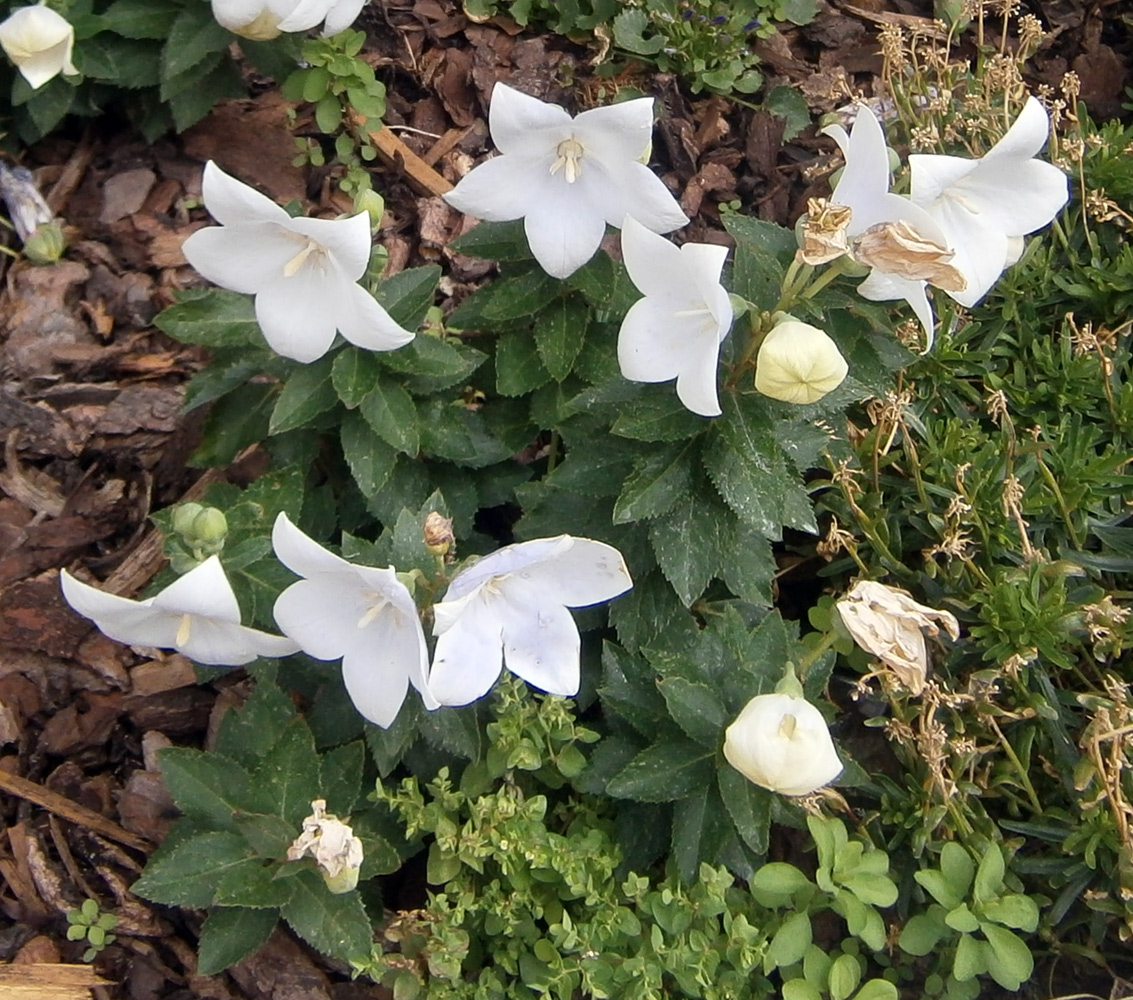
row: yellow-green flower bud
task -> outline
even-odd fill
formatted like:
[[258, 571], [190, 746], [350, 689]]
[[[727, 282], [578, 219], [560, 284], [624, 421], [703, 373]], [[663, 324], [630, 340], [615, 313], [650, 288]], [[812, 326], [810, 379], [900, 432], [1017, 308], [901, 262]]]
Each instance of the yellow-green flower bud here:
[[212, 507], [206, 507], [199, 512], [192, 522], [192, 536], [201, 543], [212, 545], [218, 543], [223, 543], [227, 533], [227, 522], [224, 513], [219, 509]]
[[57, 262], [66, 248], [66, 239], [61, 225], [55, 221], [41, 224], [28, 238], [24, 245], [24, 257], [33, 263], [42, 265]]
[[173, 531], [184, 537], [188, 537], [192, 534], [194, 521], [204, 509], [202, 505], [194, 502], [188, 502], [178, 505], [174, 510], [172, 520]]
[[833, 340], [822, 330], [785, 315], [767, 335], [758, 352], [755, 380], [755, 388], [764, 395], [789, 403], [806, 404], [815, 402], [840, 385], [847, 375], [848, 366]]

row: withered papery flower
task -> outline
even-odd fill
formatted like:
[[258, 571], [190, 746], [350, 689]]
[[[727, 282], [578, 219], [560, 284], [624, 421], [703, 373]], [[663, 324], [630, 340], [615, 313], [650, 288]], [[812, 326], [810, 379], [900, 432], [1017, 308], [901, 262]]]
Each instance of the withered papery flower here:
[[924, 632], [937, 636], [941, 625], [953, 640], [959, 639], [959, 623], [950, 612], [934, 609], [917, 602], [905, 591], [873, 581], [861, 580], [836, 605], [841, 618], [856, 643], [890, 669], [914, 697], [923, 691], [928, 669], [928, 658]]
[[954, 252], [942, 244], [921, 234], [905, 220], [875, 224], [864, 231], [852, 244], [852, 254], [859, 263], [908, 280], [922, 280], [950, 292], [962, 291], [967, 283], [965, 277], [951, 262]]
[[808, 216], [802, 227], [802, 245], [798, 252], [798, 257], [803, 263], [813, 266], [824, 264], [843, 256], [849, 251], [847, 232], [852, 218], [852, 210], [847, 206], [830, 203], [825, 198], [808, 199]]

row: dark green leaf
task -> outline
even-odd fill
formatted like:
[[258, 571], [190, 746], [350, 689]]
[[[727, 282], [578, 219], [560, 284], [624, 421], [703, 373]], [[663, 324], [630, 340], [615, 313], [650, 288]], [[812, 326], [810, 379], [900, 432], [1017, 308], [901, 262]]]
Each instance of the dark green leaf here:
[[414, 457], [420, 449], [420, 436], [418, 430], [417, 410], [413, 400], [403, 387], [388, 378], [379, 381], [363, 399], [359, 407], [359, 412], [377, 435], [397, 451]]
[[702, 593], [719, 568], [722, 552], [728, 550], [731, 544], [724, 512], [717, 509], [714, 501], [705, 502], [702, 497], [685, 497], [677, 501], [671, 510], [652, 521], [649, 527], [650, 538], [660, 568], [686, 606], [691, 605]]
[[481, 413], [470, 410], [460, 401], [450, 403], [440, 399], [431, 399], [420, 407], [421, 450], [427, 455], [472, 468], [481, 468], [509, 457], [513, 450], [490, 434]]
[[711, 761], [715, 754], [690, 740], [674, 739], [650, 747], [638, 754], [627, 767], [608, 783], [606, 793], [616, 798], [626, 798], [647, 802], [673, 801], [691, 795], [711, 783], [713, 770]]
[[362, 741], [355, 741], [335, 748], [322, 755], [320, 765], [320, 779], [321, 797], [326, 798], [328, 811], [339, 816], [349, 815], [354, 809], [362, 790], [363, 769], [365, 762], [365, 751]]
[[211, 11], [202, 4], [183, 8], [170, 29], [162, 54], [162, 79], [166, 80], [176, 76], [195, 65], [212, 52], [227, 49], [233, 36], [213, 19]]
[[218, 885], [228, 871], [241, 864], [252, 855], [249, 846], [238, 833], [223, 831], [208, 831], [176, 844], [172, 848], [160, 847], [151, 857], [144, 873], [132, 886], [132, 892], [140, 897], [169, 905], [202, 908], [211, 904]]
[[690, 412], [677, 397], [670, 385], [659, 389], [648, 390], [622, 408], [612, 427], [612, 434], [644, 441], [677, 441], [689, 438], [707, 429], [710, 425], [706, 419]]
[[241, 708], [228, 710], [222, 717], [216, 733], [215, 751], [248, 767], [253, 767], [259, 759], [281, 736], [295, 715], [295, 705], [274, 682], [260, 678], [253, 693]]
[[377, 436], [360, 413], [356, 411], [345, 414], [340, 431], [343, 452], [358, 488], [366, 498], [370, 498], [380, 490], [389, 479], [397, 461], [397, 452]]
[[510, 222], [481, 222], [449, 244], [449, 249], [469, 256], [499, 261], [515, 261], [528, 260], [532, 258], [524, 232], [523, 219]]
[[644, 456], [635, 463], [633, 475], [627, 480], [614, 508], [613, 519], [617, 524], [659, 516], [665, 513], [689, 493], [693, 457], [695, 453], [693, 442], [666, 445]]
[[252, 298], [222, 289], [186, 289], [178, 293], [176, 303], [161, 312], [154, 320], [154, 326], [180, 342], [212, 347], [242, 347], [262, 344], [263, 340], [255, 316]]
[[179, 9], [178, 5], [167, 0], [115, 0], [102, 15], [104, 27], [108, 30], [131, 39], [163, 39], [169, 36]]
[[[438, 265], [427, 265], [404, 270], [383, 281], [377, 290], [375, 297], [397, 323], [406, 329], [415, 330], [419, 327], [428, 309], [433, 303], [441, 270]], [[407, 347], [399, 350], [404, 351], [421, 339], [441, 341], [427, 334], [419, 334]]]
[[583, 301], [576, 296], [554, 300], [538, 314], [534, 327], [534, 338], [540, 358], [553, 378], [560, 382], [569, 375], [583, 345], [589, 320], [589, 310]]
[[517, 330], [501, 334], [497, 341], [495, 357], [496, 387], [499, 394], [507, 396], [521, 396], [529, 393], [548, 382], [551, 376], [539, 357], [534, 339], [529, 332]]
[[231, 867], [220, 881], [215, 894], [215, 903], [220, 906], [237, 906], [258, 909], [275, 909], [285, 904], [291, 896], [291, 880], [274, 878], [278, 866], [265, 864], [262, 858], [251, 858], [242, 864]]
[[343, 962], [368, 958], [371, 950], [372, 934], [370, 923], [357, 891], [337, 895], [330, 893], [320, 876], [311, 870], [300, 871], [291, 881], [295, 884], [292, 896], [281, 912], [287, 922], [297, 934], [318, 951]]
[[302, 820], [311, 813], [311, 801], [320, 797], [319, 760], [315, 750], [313, 736], [305, 720], [295, 717], [266, 753], [253, 777], [262, 787], [272, 804], [273, 811], [296, 828], [301, 827]]
[[[754, 853], [765, 855], [768, 849], [772, 804], [772, 793], [753, 784], [725, 761], [717, 766], [717, 781], [721, 797], [740, 837]], [[726, 718], [725, 723], [731, 722], [731, 718]]]
[[382, 369], [374, 353], [351, 346], [347, 346], [334, 357], [331, 374], [332, 382], [340, 400], [349, 409], [357, 408], [367, 394], [374, 388], [380, 377]]
[[217, 907], [210, 911], [201, 929], [197, 973], [206, 976], [216, 975], [259, 949], [268, 939], [278, 920], [278, 913], [273, 910], [251, 910], [240, 907], [228, 908]]
[[605, 642], [602, 653], [603, 681], [598, 693], [604, 706], [623, 718], [643, 735], [651, 737], [655, 735], [658, 725], [668, 716], [668, 710], [654, 680], [654, 671], [642, 658], [632, 656], [614, 643]]
[[238, 811], [261, 812], [267, 803], [261, 789], [256, 785], [247, 771], [233, 760], [218, 753], [173, 747], [160, 750], [158, 754], [162, 776], [174, 801], [185, 815], [205, 821], [216, 827], [233, 831], [237, 829], [234, 817]]
[[327, 356], [313, 363], [297, 367], [286, 381], [272, 412], [269, 430], [271, 434], [276, 435], [300, 427], [335, 406], [338, 400], [331, 378], [333, 358]]
[[716, 694], [708, 685], [677, 676], [659, 678], [657, 685], [664, 699], [670, 715], [687, 736], [714, 752], [719, 748], [722, 742], [724, 725], [729, 721], [725, 707]]

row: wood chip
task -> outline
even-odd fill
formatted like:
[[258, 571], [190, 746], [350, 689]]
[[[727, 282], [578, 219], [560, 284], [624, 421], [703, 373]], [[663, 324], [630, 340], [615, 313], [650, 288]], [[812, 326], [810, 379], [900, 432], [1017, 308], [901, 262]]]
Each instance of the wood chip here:
[[382, 128], [368, 134], [384, 161], [404, 171], [410, 184], [423, 193], [440, 196], [451, 190], [453, 186], [424, 160], [414, 152], [389, 128]]
[[103, 979], [88, 965], [46, 964], [0, 965], [0, 995], [6, 1000], [91, 1000], [90, 987], [112, 985]]

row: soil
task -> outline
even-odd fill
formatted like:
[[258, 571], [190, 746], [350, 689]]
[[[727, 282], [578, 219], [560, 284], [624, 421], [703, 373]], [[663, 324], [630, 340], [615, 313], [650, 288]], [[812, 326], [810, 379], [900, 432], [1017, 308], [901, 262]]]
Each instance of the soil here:
[[[64, 604], [56, 578], [63, 567], [118, 594], [136, 595], [164, 564], [150, 512], [196, 495], [218, 477], [243, 484], [264, 467], [256, 449], [225, 470], [206, 472], [186, 464], [200, 433], [203, 412], [180, 413], [186, 381], [206, 362], [201, 350], [174, 343], [151, 325], [177, 290], [202, 283], [179, 252], [183, 239], [210, 221], [199, 206], [202, 163], [209, 159], [278, 200], [301, 199], [312, 213], [331, 216], [351, 209], [329, 169], [296, 168], [294, 136], [320, 136], [308, 113], [289, 122], [290, 106], [267, 86], [256, 97], [224, 104], [186, 133], [150, 145], [107, 120], [51, 137], [28, 151], [24, 160], [69, 231], [66, 259], [46, 268], [4, 260], [0, 301], [0, 795], [0, 963], [0, 996], [134, 1000], [385, 1000], [388, 990], [357, 982], [280, 929], [263, 950], [221, 976], [197, 976], [194, 953], [202, 915], [150, 905], [128, 890], [175, 814], [154, 763], [155, 751], [170, 744], [207, 746], [219, 716], [246, 695], [248, 682], [239, 670], [208, 686], [197, 685], [191, 665], [179, 655], [141, 655], [107, 640]], [[451, 0], [375, 0], [358, 23], [369, 31], [368, 55], [390, 92], [373, 184], [388, 204], [380, 239], [389, 252], [389, 273], [432, 260], [445, 263], [452, 298], [489, 276], [491, 265], [452, 254], [445, 247], [466, 223], [437, 196], [488, 152], [487, 98], [496, 80], [576, 110], [596, 102], [610, 82], [595, 75], [595, 53], [558, 36], [525, 32], [503, 19], [473, 24]], [[690, 92], [677, 78], [628, 64], [614, 80], [658, 97], [664, 106], [654, 145], [655, 164], [693, 222], [678, 238], [727, 244], [717, 206], [735, 200], [760, 217], [790, 226], [809, 198], [826, 192], [833, 145], [809, 128], [785, 141], [783, 120], [754, 107]], [[858, 4], [821, 2], [814, 22], [759, 43], [768, 84], [798, 88], [816, 116], [872, 90], [881, 66], [877, 30], [888, 21], [931, 28], [927, 3], [862, 0]], [[1052, 32], [1036, 62], [1037, 82], [1057, 83], [1069, 68], [1082, 77], [1082, 97], [1097, 118], [1120, 114], [1131, 65], [1130, 17], [1126, 3], [1031, 0], [1027, 5]], [[67, 941], [64, 914], [89, 896], [119, 916], [118, 939], [89, 967], [81, 962], [82, 944]], [[1034, 988], [1036, 996], [1119, 990], [1122, 984], [1057, 967]]]

